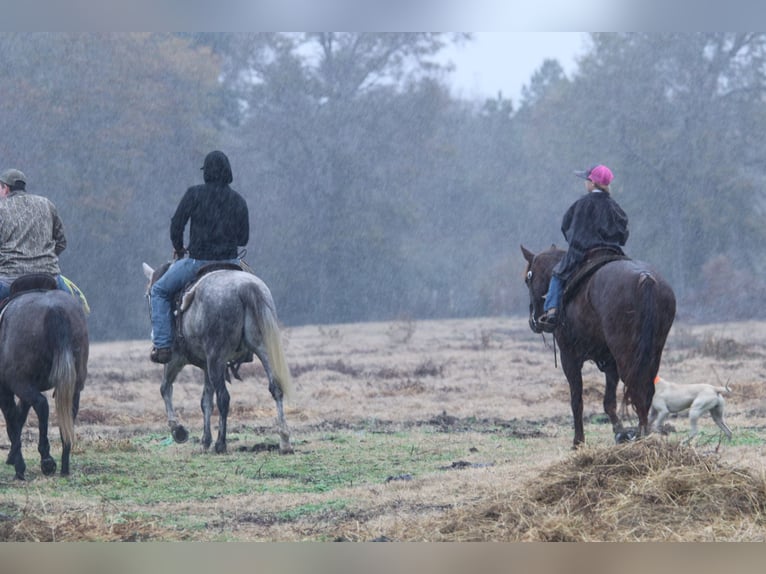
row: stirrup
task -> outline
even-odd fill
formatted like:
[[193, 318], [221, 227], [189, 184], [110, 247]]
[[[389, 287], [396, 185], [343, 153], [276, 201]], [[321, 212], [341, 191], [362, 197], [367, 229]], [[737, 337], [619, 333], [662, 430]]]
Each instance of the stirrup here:
[[550, 333], [554, 332], [557, 326], [558, 322], [558, 313], [557, 309], [553, 308], [547, 311], [541, 315], [538, 319], [538, 323], [541, 327], [544, 332]]

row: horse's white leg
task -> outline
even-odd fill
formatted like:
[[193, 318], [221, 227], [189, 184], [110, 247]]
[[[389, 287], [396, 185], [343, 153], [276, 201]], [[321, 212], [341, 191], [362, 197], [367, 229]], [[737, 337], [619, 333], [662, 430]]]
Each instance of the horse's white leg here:
[[207, 370], [204, 371], [204, 380], [203, 393], [201, 398], [200, 405], [203, 415], [203, 428], [202, 445], [205, 450], [209, 449], [211, 442], [212, 444], [211, 424], [211, 420], [213, 408], [213, 399], [214, 393], [213, 386], [210, 380], [209, 374]]
[[178, 443], [185, 443], [188, 439], [188, 431], [178, 422], [173, 405], [173, 384], [175, 379], [180, 372], [184, 365], [174, 360], [164, 366], [163, 376], [160, 391], [165, 404], [168, 423], [174, 440]]
[[283, 392], [279, 385], [275, 381], [265, 348], [260, 346], [254, 351], [262, 363], [269, 382], [269, 390], [276, 403], [277, 413], [277, 424], [280, 443], [279, 449], [281, 454], [293, 454], [294, 450], [291, 444], [289, 429], [285, 420], [283, 404]]

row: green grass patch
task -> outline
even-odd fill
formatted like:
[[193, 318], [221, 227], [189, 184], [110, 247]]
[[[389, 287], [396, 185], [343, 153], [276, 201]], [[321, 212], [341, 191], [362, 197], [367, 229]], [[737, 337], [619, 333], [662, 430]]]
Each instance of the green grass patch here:
[[[15, 516], [21, 512], [49, 512], [48, 508], [85, 508], [103, 524], [113, 525], [134, 521], [197, 539], [237, 540], [239, 526], [297, 522], [307, 517], [330, 522], [353, 507], [353, 489], [397, 488], [410, 480], [438, 480], [441, 473], [456, 472], [468, 465], [482, 466], [525, 458], [534, 444], [502, 434], [507, 430], [445, 433], [427, 427], [388, 432], [366, 429], [323, 431], [294, 437], [295, 454], [285, 455], [264, 447], [264, 437], [253, 433], [231, 433], [228, 454], [203, 452], [199, 443], [174, 444], [165, 434], [150, 434], [118, 439], [81, 439], [72, 457], [70, 477], [42, 476], [35, 444], [25, 445], [24, 455], [28, 466], [26, 482], [15, 481], [10, 466], [0, 478], [0, 514]], [[264, 509], [257, 501], [264, 495], [270, 506]], [[59, 445], [53, 443], [53, 457], [60, 458]]]

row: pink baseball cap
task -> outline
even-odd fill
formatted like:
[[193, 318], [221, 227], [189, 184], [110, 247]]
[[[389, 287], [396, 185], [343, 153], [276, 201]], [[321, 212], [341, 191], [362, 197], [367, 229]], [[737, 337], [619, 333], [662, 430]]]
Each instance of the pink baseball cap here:
[[576, 171], [573, 173], [577, 176], [591, 181], [597, 185], [605, 187], [609, 185], [613, 179], [613, 173], [606, 165], [596, 165], [584, 171]]

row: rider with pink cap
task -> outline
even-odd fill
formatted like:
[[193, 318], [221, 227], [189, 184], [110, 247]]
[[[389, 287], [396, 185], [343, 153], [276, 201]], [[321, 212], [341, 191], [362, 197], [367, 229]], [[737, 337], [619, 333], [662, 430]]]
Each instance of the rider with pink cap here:
[[587, 193], [570, 206], [563, 218], [561, 230], [568, 244], [568, 249], [564, 257], [554, 268], [544, 306], [544, 312], [539, 321], [544, 331], [553, 332], [556, 328], [563, 289], [566, 283], [585, 260], [589, 251], [595, 248], [607, 248], [624, 255], [622, 248], [628, 239], [628, 216], [611, 196], [610, 185], [613, 179], [612, 171], [606, 165], [596, 165], [585, 171], [574, 171], [575, 175], [584, 179]]

